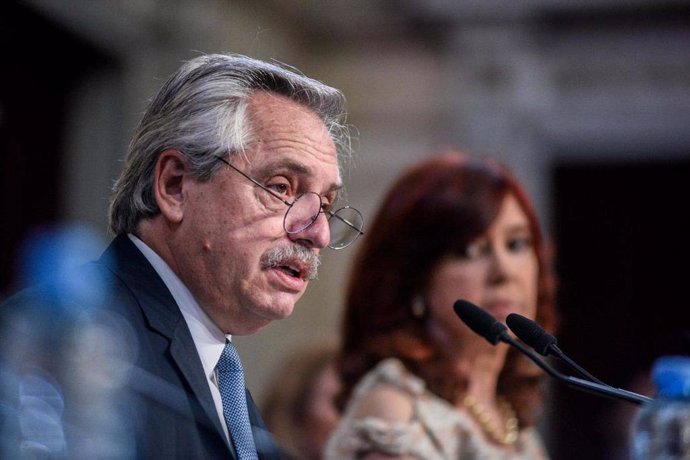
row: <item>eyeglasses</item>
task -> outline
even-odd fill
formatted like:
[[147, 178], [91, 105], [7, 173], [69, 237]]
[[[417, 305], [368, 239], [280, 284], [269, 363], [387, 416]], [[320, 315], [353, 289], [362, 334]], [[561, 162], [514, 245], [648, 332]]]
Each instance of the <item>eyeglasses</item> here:
[[362, 230], [363, 226], [363, 217], [357, 209], [349, 206], [345, 206], [333, 211], [324, 208], [321, 196], [314, 192], [306, 192], [299, 195], [291, 202], [284, 199], [273, 191], [227, 161], [216, 154], [216, 158], [271, 195], [288, 206], [283, 221], [284, 230], [289, 234], [297, 234], [309, 228], [317, 219], [320, 213], [326, 214], [329, 223], [330, 237], [328, 247], [335, 250], [342, 249], [352, 244], [359, 236], [364, 234]]

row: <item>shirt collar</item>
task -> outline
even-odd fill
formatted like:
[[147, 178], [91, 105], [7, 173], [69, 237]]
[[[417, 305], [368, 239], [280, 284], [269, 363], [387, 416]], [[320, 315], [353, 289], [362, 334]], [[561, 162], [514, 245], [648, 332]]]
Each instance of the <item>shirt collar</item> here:
[[210, 318], [198, 303], [189, 290], [177, 275], [159, 255], [135, 235], [129, 233], [128, 236], [133, 243], [143, 254], [163, 281], [177, 304], [188, 326], [201, 361], [206, 376], [210, 378], [214, 375], [214, 370], [227, 341], [231, 341], [231, 335], [223, 333], [220, 329]]

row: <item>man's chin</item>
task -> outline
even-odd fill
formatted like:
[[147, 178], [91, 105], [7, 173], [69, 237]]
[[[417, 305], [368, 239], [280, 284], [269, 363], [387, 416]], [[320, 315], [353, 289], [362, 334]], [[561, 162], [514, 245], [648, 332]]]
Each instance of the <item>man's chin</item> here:
[[302, 294], [295, 294], [281, 293], [272, 299], [269, 305], [264, 305], [258, 313], [261, 316], [270, 321], [281, 320], [290, 316], [294, 311], [296, 303], [302, 296]]
[[245, 321], [243, 321], [243, 327], [239, 330], [235, 329], [234, 335], [249, 335], [259, 331], [277, 320], [281, 320], [290, 316], [294, 309], [294, 304], [278, 307], [275, 303], [267, 307], [265, 306], [255, 306], [247, 310], [251, 313], [247, 317], [245, 314]]
[[280, 320], [288, 318], [294, 312], [296, 300], [288, 304], [282, 305], [274, 305], [274, 309], [272, 307], [269, 313], [272, 320]]

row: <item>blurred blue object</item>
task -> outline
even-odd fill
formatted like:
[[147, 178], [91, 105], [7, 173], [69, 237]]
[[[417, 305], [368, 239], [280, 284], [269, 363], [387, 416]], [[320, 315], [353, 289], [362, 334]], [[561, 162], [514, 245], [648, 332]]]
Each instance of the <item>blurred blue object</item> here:
[[49, 456], [53, 458], [64, 454], [66, 449], [66, 441], [63, 423], [64, 399], [56, 384], [52, 383], [50, 377], [40, 376], [40, 371], [36, 373], [30, 373], [22, 378], [19, 388], [20, 415], [19, 422], [22, 435], [20, 450], [22, 457], [29, 458], [35, 458], [39, 456]]
[[126, 385], [137, 351], [137, 339], [127, 321], [110, 306], [117, 301], [107, 284], [102, 266], [90, 262], [99, 258], [106, 244], [95, 231], [81, 225], [66, 225], [41, 230], [28, 237], [23, 247], [20, 280], [26, 288], [7, 302], [0, 313], [0, 458], [36, 459], [99, 458], [122, 459], [133, 458], [132, 436], [127, 422]]
[[42, 229], [29, 236], [24, 243], [21, 255], [20, 283], [25, 286], [48, 284], [49, 288], [45, 291], [55, 304], [67, 308], [75, 302], [82, 306], [102, 305], [106, 291], [100, 278], [95, 271], [76, 271], [75, 268], [97, 258], [107, 244], [95, 231], [84, 225], [68, 224], [62, 226]]

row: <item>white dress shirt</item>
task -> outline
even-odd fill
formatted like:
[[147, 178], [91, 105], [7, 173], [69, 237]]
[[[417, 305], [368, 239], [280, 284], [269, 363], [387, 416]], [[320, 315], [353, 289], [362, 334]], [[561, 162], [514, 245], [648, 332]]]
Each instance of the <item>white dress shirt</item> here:
[[226, 437], [230, 441], [228, 429], [224, 418], [222, 402], [216, 376], [215, 368], [225, 346], [226, 340], [231, 340], [231, 335], [224, 334], [199, 305], [189, 290], [163, 259], [142, 241], [133, 234], [127, 234], [130, 239], [151, 264], [171, 293], [181, 312], [190, 331], [204, 370], [218, 415]]

